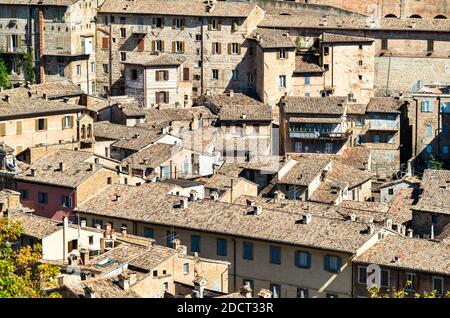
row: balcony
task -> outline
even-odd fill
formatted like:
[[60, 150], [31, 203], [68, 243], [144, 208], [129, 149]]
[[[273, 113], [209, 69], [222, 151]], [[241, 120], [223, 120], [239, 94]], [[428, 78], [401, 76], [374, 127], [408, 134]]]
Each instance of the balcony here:
[[368, 130], [372, 130], [389, 131], [397, 131], [399, 128], [399, 123], [396, 119], [396, 121], [388, 120], [377, 120], [373, 121], [370, 121], [368, 124]]
[[346, 133], [338, 132], [329, 132], [309, 131], [290, 131], [289, 134], [290, 138], [307, 139], [344, 139], [348, 138]]
[[132, 27], [132, 33], [135, 34], [146, 34], [150, 31], [150, 27], [149, 26], [141, 25], [136, 25]]

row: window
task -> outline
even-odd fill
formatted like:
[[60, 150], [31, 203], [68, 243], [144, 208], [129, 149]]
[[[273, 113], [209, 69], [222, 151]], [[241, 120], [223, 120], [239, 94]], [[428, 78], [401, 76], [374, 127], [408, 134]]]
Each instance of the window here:
[[168, 282], [164, 282], [163, 285], [163, 291], [166, 292], [169, 290], [169, 284], [168, 286], [169, 283]]
[[233, 54], [235, 55], [240, 54], [240, 44], [238, 43], [231, 43], [229, 51], [229, 54]]
[[442, 135], [446, 137], [449, 135], [449, 129], [448, 125], [443, 125], [442, 128]]
[[92, 219], [92, 227], [96, 227], [98, 224], [102, 229], [103, 225], [103, 220], [97, 219]]
[[324, 152], [327, 153], [332, 153], [333, 151], [333, 143], [327, 143], [325, 144], [325, 148]]
[[405, 291], [406, 290], [412, 290], [412, 291], [417, 289], [417, 275], [413, 273], [406, 273]]
[[279, 78], [279, 84], [280, 88], [286, 88], [286, 76], [284, 75], [280, 75]]
[[324, 71], [328, 71], [329, 69], [329, 64], [324, 64]]
[[103, 73], [105, 74], [109, 74], [109, 65], [107, 64], [103, 64]]
[[68, 129], [73, 127], [73, 117], [71, 116], [64, 116], [62, 120], [62, 128], [64, 129]]
[[[162, 178], [163, 179], [168, 179], [170, 176], [170, 166], [163, 166], [162, 168], [161, 166]], [[159, 98], [157, 102], [159, 105], [160, 101]], [[157, 95], [155, 96], [157, 96], [161, 95], [157, 93]], [[162, 93], [164, 93], [163, 91]]]
[[248, 260], [253, 260], [253, 243], [247, 242], [243, 242], [243, 259]]
[[280, 265], [281, 263], [281, 249], [280, 247], [270, 246], [270, 263], [272, 264], [276, 264]]
[[89, 242], [88, 240], [89, 244], [89, 245], [93, 245], [94, 243], [94, 236], [89, 236], [88, 238]]
[[227, 256], [227, 243], [226, 239], [217, 239], [217, 255], [222, 256]]
[[109, 38], [107, 37], [103, 37], [102, 40], [102, 47], [100, 48], [104, 49], [108, 49], [109, 47]]
[[324, 54], [325, 56], [329, 55], [329, 47], [324, 47]]
[[91, 62], [91, 73], [94, 73], [95, 71], [95, 62]]
[[359, 60], [358, 63], [359, 66], [362, 66], [363, 65], [363, 61], [361, 60]]
[[158, 276], [158, 272], [159, 271], [155, 270], [153, 272], [153, 277], [157, 277]]
[[363, 76], [362, 75], [358, 75], [358, 78], [360, 81], [363, 80]]
[[213, 69], [212, 72], [212, 76], [213, 80], [218, 80], [219, 78], [219, 70], [217, 69]]
[[154, 238], [154, 232], [152, 228], [149, 228], [145, 227], [144, 230], [144, 237], [149, 238]]
[[270, 290], [272, 293], [272, 298], [280, 298], [281, 288], [281, 286], [277, 284], [270, 284]]
[[445, 145], [443, 145], [442, 148], [442, 153], [444, 154], [448, 154], [449, 152], [449, 146]]
[[426, 127], [426, 132], [427, 136], [432, 136], [433, 134], [433, 129], [431, 124], [427, 124]]
[[297, 288], [297, 298], [309, 298], [309, 296], [308, 289], [304, 288]]
[[393, 195], [394, 193], [394, 189], [393, 188], [389, 188], [388, 191], [388, 195]]
[[432, 101], [430, 100], [422, 100], [421, 103], [421, 112], [432, 112]]
[[121, 38], [125, 38], [126, 36], [126, 28], [120, 28], [120, 36]]
[[387, 137], [387, 142], [388, 144], [392, 144], [393, 142], [393, 140], [394, 136], [390, 134], [388, 134]]
[[432, 224], [436, 224], [438, 223], [438, 219], [440, 217], [436, 214], [432, 214], [431, 219]]
[[183, 81], [189, 81], [190, 79], [190, 69], [188, 67], [184, 67], [186, 68], [183, 68]]
[[238, 80], [238, 74], [237, 70], [232, 70], [232, 76], [231, 80], [235, 80], [234, 81]]
[[76, 73], [77, 75], [81, 75], [81, 66], [82, 65], [78, 64], [76, 66]]
[[331, 272], [338, 273], [340, 272], [341, 268], [341, 258], [337, 256], [334, 256], [328, 255], [324, 257], [324, 270]]
[[191, 235], [191, 251], [194, 252], [200, 252], [200, 244], [201, 240], [200, 236], [196, 235]]
[[308, 252], [300, 251], [296, 251], [295, 254], [295, 266], [299, 267], [300, 268], [310, 268], [311, 266], [311, 254]]
[[138, 38], [137, 41], [137, 51], [141, 52], [144, 51], [145, 45], [145, 43], [144, 38]]
[[358, 283], [362, 284], [366, 284], [367, 282], [367, 268], [364, 266], [358, 266]]
[[184, 27], [185, 22], [184, 19], [180, 18], [174, 18], [173, 21], [173, 28], [176, 29], [183, 29]]
[[48, 193], [40, 192], [38, 192], [38, 203], [43, 204], [47, 204], [48, 202]]
[[311, 80], [310, 76], [305, 76], [304, 81], [305, 81], [305, 85], [310, 85], [310, 80]]
[[213, 42], [212, 45], [212, 54], [221, 54], [221, 43], [217, 42]]
[[363, 50], [363, 46], [361, 45], [359, 45], [359, 50]]
[[433, 292], [435, 290], [438, 296], [439, 295], [443, 295], [444, 285], [444, 280], [442, 277], [438, 277], [434, 276], [432, 278], [432, 288]]
[[287, 57], [287, 53], [286, 49], [282, 48], [281, 48], [278, 53], [278, 58], [281, 59], [286, 59]]
[[168, 81], [169, 77], [169, 71], [165, 70], [158, 70], [160, 71], [155, 71], [155, 80], [158, 81]]
[[189, 263], [184, 263], [183, 266], [183, 273], [185, 274], [189, 274]]
[[121, 16], [120, 18], [120, 22], [121, 24], [125, 24], [126, 22], [126, 17], [125, 16]]
[[154, 28], [162, 28], [163, 26], [163, 18], [159, 17], [154, 17], [152, 21], [154, 22], [152, 24]]
[[47, 120], [44, 118], [39, 118], [41, 119], [37, 119], [37, 129], [35, 130], [40, 131], [46, 130], [47, 126]]
[[168, 231], [167, 230], [167, 234], [166, 238], [167, 240], [166, 244], [167, 242], [167, 247], [173, 248], [173, 240], [176, 239], [176, 232]]
[[381, 50], [388, 50], [388, 39], [382, 39], [381, 42]]
[[427, 145], [425, 149], [426, 151], [426, 153], [432, 153], [432, 145]]
[[374, 135], [373, 138], [373, 143], [380, 143], [380, 135]]
[[209, 21], [208, 28], [210, 30], [220, 30], [221, 26], [220, 21], [217, 19], [212, 19]]
[[20, 189], [19, 191], [20, 193], [20, 197], [25, 200], [28, 200], [29, 196], [29, 190], [24, 189]]
[[428, 52], [432, 52], [434, 49], [434, 41], [432, 40], [427, 40], [427, 50]]
[[247, 83], [249, 83], [249, 84], [253, 83], [254, 79], [253, 78], [253, 73], [249, 72], [247, 74]]
[[152, 41], [152, 50], [155, 52], [160, 52], [164, 51], [164, 41], [160, 40], [154, 40], [156, 41]]
[[130, 72], [130, 76], [131, 80], [137, 80], [138, 78], [138, 70], [136, 69], [131, 69]]
[[121, 62], [126, 61], [126, 52], [120, 52], [120, 60], [123, 61]]
[[202, 35], [200, 34], [196, 34], [196, 41], [201, 41], [202, 39]]
[[382, 269], [381, 272], [381, 287], [390, 287], [390, 272], [391, 271]]
[[184, 42], [180, 41], [174, 41], [173, 44], [173, 52], [176, 53], [184, 53], [184, 50], [185, 46]]
[[441, 107], [441, 112], [444, 113], [450, 113], [450, 102], [442, 102]]
[[61, 198], [61, 206], [64, 207], [68, 208], [72, 208], [72, 198], [70, 196], [62, 195]]

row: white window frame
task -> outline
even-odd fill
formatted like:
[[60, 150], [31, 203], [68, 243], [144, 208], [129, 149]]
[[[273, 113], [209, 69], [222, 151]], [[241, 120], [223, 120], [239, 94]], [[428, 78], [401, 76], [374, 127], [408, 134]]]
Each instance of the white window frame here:
[[287, 79], [286, 75], [279, 75], [279, 87], [284, 89], [287, 88]]

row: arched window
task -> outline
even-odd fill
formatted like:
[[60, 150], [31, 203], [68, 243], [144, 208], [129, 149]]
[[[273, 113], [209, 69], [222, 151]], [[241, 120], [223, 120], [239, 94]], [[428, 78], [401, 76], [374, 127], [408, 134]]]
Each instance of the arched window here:
[[86, 138], [86, 129], [85, 125], [82, 125], [81, 130], [81, 137], [82, 139]]
[[438, 15], [433, 18], [435, 19], [447, 19], [447, 17], [443, 15]]
[[423, 18], [419, 15], [415, 14], [416, 15], [411, 15], [410, 18], [416, 18], [420, 19]]
[[89, 124], [87, 130], [87, 137], [90, 138], [92, 137], [92, 126], [93, 125]]
[[388, 14], [384, 17], [387, 18], [396, 18], [398, 17], [394, 14]]

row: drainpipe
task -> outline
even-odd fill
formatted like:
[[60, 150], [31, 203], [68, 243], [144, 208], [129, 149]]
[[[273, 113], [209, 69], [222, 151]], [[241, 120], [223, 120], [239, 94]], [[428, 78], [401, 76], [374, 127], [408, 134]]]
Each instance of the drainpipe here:
[[236, 271], [237, 263], [236, 246], [236, 241], [233, 237], [233, 274], [234, 272], [233, 279], [233, 289], [236, 290], [237, 282], [237, 275]]
[[200, 47], [201, 51], [201, 95], [205, 94], [204, 93], [204, 20], [202, 17], [201, 22], [201, 49]]
[[414, 153], [414, 157], [418, 156], [417, 155], [417, 144], [418, 136], [417, 138], [418, 122], [418, 100], [415, 96], [413, 99], [414, 100], [416, 105], [415, 106], [415, 138]]
[[441, 135], [440, 137], [441, 125], [441, 97], [439, 96], [437, 96], [438, 104], [438, 120], [437, 139], [437, 157], [440, 158], [440, 143]]
[[39, 7], [38, 18], [39, 38], [39, 79], [40, 83], [44, 83], [45, 79], [44, 72], [44, 52], [43, 54], [44, 48], [44, 24], [45, 26], [43, 7], [41, 6]]
[[332, 45], [331, 48], [331, 86], [333, 89], [334, 85], [334, 45]]
[[112, 94], [112, 55], [112, 24], [110, 20], [109, 31], [109, 90], [108, 95], [111, 96]]

